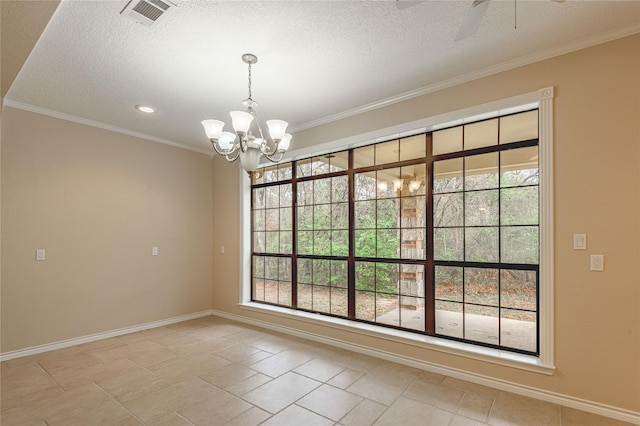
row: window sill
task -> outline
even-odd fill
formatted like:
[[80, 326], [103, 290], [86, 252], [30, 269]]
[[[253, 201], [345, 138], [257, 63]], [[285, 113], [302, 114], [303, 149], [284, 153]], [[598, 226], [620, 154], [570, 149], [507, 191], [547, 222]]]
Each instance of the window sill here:
[[524, 355], [498, 349], [488, 348], [460, 342], [428, 336], [420, 335], [409, 332], [336, 318], [319, 315], [287, 308], [274, 306], [251, 302], [239, 303], [239, 308], [248, 310], [328, 327], [390, 341], [476, 360], [547, 375], [553, 375], [556, 366], [543, 364], [539, 358], [534, 356]]

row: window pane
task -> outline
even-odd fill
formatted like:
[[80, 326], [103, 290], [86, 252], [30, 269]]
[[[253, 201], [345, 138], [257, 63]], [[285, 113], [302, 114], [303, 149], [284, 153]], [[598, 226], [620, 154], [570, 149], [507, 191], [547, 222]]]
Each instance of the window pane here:
[[379, 294], [376, 294], [376, 322], [396, 326], [400, 326], [400, 321], [399, 298], [397, 295]]
[[500, 144], [505, 144], [510, 142], [514, 142], [534, 139], [538, 139], [538, 110], [534, 110], [500, 118]]
[[308, 255], [313, 254], [313, 235], [314, 231], [298, 231], [298, 235], [297, 246], [299, 254]]
[[265, 188], [265, 192], [266, 208], [276, 208], [280, 206], [280, 186], [270, 186]]
[[376, 257], [376, 229], [368, 229], [364, 230], [355, 230], [355, 256], [360, 257]]
[[348, 176], [331, 177], [332, 195], [331, 200], [333, 203], [340, 202], [348, 202]]
[[400, 161], [422, 158], [426, 157], [426, 135], [424, 134], [414, 136], [400, 139]]
[[270, 231], [265, 233], [265, 252], [270, 253], [279, 253], [280, 243], [280, 233], [277, 231]]
[[460, 261], [464, 260], [464, 228], [434, 228], [434, 260], [451, 260]]
[[279, 213], [280, 213], [279, 209], [266, 209], [266, 218], [265, 229], [269, 231], [279, 230], [280, 220]]
[[400, 325], [401, 327], [424, 332], [425, 330], [424, 309], [425, 303], [424, 298], [401, 296], [400, 301], [401, 308], [400, 315]]
[[436, 315], [435, 316], [436, 333], [441, 335], [459, 338], [463, 338], [463, 306], [461, 303], [441, 301], [437, 300], [435, 304]]
[[312, 310], [312, 285], [308, 284], [298, 284], [297, 295], [297, 302], [298, 308], [303, 309]]
[[313, 281], [314, 285], [319, 285], [328, 286], [330, 283], [330, 261], [322, 259], [313, 259]]
[[297, 176], [298, 178], [311, 176], [312, 175], [312, 171], [311, 166], [312, 160], [310, 159], [303, 159], [305, 160], [300, 160], [296, 161], [297, 172]]
[[328, 173], [330, 170], [329, 164], [329, 160], [328, 156], [320, 156], [318, 157], [314, 157], [312, 163], [312, 171], [313, 175], [319, 175]]
[[349, 252], [348, 239], [348, 230], [341, 230], [337, 231], [331, 231], [331, 255], [336, 256], [348, 256]]
[[501, 254], [501, 261], [505, 263], [514, 263], [535, 264], [539, 264], [539, 238], [537, 226], [516, 226], [512, 227], [501, 227], [501, 235], [502, 239], [501, 244], [502, 253]]
[[426, 244], [425, 235], [425, 231], [423, 228], [401, 229], [401, 257], [405, 259], [423, 259], [426, 257], [425, 250]]
[[375, 291], [375, 263], [369, 262], [355, 262], [356, 278], [356, 289], [358, 290]]
[[291, 230], [292, 228], [292, 208], [288, 207], [290, 208], [281, 208], [280, 211], [280, 229], [283, 230]]
[[297, 187], [297, 202], [298, 206], [311, 205], [313, 204], [313, 181], [306, 181], [302, 182], [298, 182]]
[[433, 149], [433, 155], [438, 155], [453, 152], [462, 151], [462, 126], [436, 131], [432, 133]]
[[533, 271], [509, 270], [501, 270], [500, 290], [501, 306], [509, 308], [522, 309], [534, 311], [537, 309], [537, 292], [536, 273]]
[[400, 168], [384, 169], [377, 172], [377, 198], [386, 198], [397, 197], [405, 184], [401, 176], [401, 172]]
[[332, 260], [330, 265], [331, 269], [331, 284], [333, 287], [348, 288], [348, 266], [347, 261], [340, 261]]
[[376, 228], [376, 203], [375, 199], [370, 201], [362, 201], [354, 203], [355, 207], [355, 228], [357, 229]]
[[538, 154], [538, 147], [528, 147], [519, 149], [504, 151], [500, 154], [501, 166], [501, 186], [504, 187], [514, 186], [539, 185]]
[[472, 268], [464, 268], [464, 299], [465, 303], [471, 303], [484, 305], [497, 306], [499, 305], [498, 281], [499, 271], [496, 269]]
[[465, 226], [490, 226], [499, 224], [499, 194], [498, 190], [489, 190], [487, 191], [478, 191], [465, 193]]
[[370, 200], [376, 198], [377, 188], [377, 184], [375, 176], [375, 172], [368, 172], [370, 173], [358, 174], [355, 175], [355, 185], [354, 200]]
[[448, 193], [450, 194], [434, 195], [433, 198], [433, 222], [434, 226], [439, 227], [463, 226], [463, 193]]
[[399, 229], [378, 229], [376, 234], [377, 238], [376, 244], [377, 248], [377, 257], [392, 258], [399, 258]]
[[401, 193], [403, 196], [426, 195], [426, 189], [425, 185], [426, 179], [426, 164], [422, 163], [416, 165], [401, 167], [401, 175], [403, 179], [403, 185]]
[[538, 186], [533, 187], [510, 188], [501, 190], [500, 207], [501, 205], [500, 216], [501, 225], [538, 225], [539, 202], [538, 197]]
[[331, 254], [331, 241], [330, 239], [331, 235], [331, 231], [325, 230], [321, 230], [319, 231], [314, 231], [314, 237], [313, 248], [314, 246], [313, 254], [318, 255], [324, 255], [326, 256]]
[[498, 119], [493, 119], [480, 122], [464, 125], [464, 149], [466, 150], [494, 145], [498, 145]]
[[254, 210], [253, 215], [254, 218], [253, 223], [253, 230], [256, 231], [264, 231], [265, 229], [265, 210]]
[[401, 211], [401, 226], [408, 228], [425, 227], [426, 225], [425, 209], [426, 197], [422, 196], [417, 197], [410, 197], [402, 198], [401, 203], [402, 208]]
[[292, 163], [286, 163], [282, 164], [278, 164], [278, 179], [281, 180], [287, 180], [292, 178]]
[[311, 259], [298, 259], [298, 271], [297, 269], [298, 276], [298, 283], [305, 283], [309, 284], [313, 283], [312, 277], [313, 271], [312, 265], [313, 263]]
[[330, 313], [330, 292], [328, 287], [313, 285], [313, 310], [320, 312]]
[[268, 280], [277, 281], [279, 276], [279, 259], [275, 257], [264, 257], [265, 267], [265, 278]]
[[359, 319], [369, 321], [375, 321], [375, 314], [376, 310], [375, 305], [375, 293], [363, 291], [356, 291], [356, 318]]
[[397, 264], [385, 263], [375, 263], [376, 281], [376, 292], [382, 293], [398, 294], [398, 289], [399, 267]]
[[255, 188], [253, 191], [253, 208], [257, 209], [261, 209], [265, 207], [265, 188]]
[[342, 171], [348, 169], [348, 157], [349, 151], [341, 151], [343, 152], [334, 153], [329, 155], [330, 159], [330, 164], [331, 172]]
[[265, 167], [257, 171], [258, 174], [262, 175], [262, 181], [265, 182], [274, 182], [278, 181], [278, 177], [277, 166], [272, 166], [270, 167]]
[[254, 252], [258, 252], [259, 253], [265, 252], [265, 233], [263, 232], [254, 232], [253, 235], [253, 243], [254, 247], [253, 248]]
[[376, 224], [378, 228], [394, 228], [398, 227], [399, 209], [399, 199], [386, 199], [377, 201]]
[[313, 229], [320, 230], [331, 229], [331, 204], [322, 204], [320, 205], [314, 205], [314, 212]]
[[292, 188], [291, 184], [286, 184], [284, 185], [280, 185], [280, 204], [279, 202], [280, 207], [287, 207], [291, 206], [293, 198], [292, 193]]
[[374, 145], [370, 145], [364, 147], [358, 148], [353, 151], [354, 159], [354, 168], [368, 167], [374, 165], [375, 147]]
[[498, 321], [499, 309], [497, 308], [469, 305], [465, 304], [464, 325], [464, 338], [471, 340], [495, 345], [499, 345], [499, 328]]
[[501, 309], [501, 340], [500, 344], [504, 346], [527, 351], [536, 352], [537, 321], [535, 312], [527, 312], [505, 309]]
[[499, 258], [498, 253], [498, 227], [480, 227], [476, 228], [465, 228], [465, 261], [484, 262], [498, 262]]
[[331, 206], [332, 229], [348, 229], [349, 221], [349, 211], [347, 203], [338, 203]]
[[498, 153], [487, 154], [465, 157], [465, 190], [472, 190], [496, 188], [498, 187]]
[[293, 250], [292, 249], [292, 232], [290, 231], [281, 231], [280, 234], [280, 248], [279, 253], [284, 254], [291, 254]]
[[441, 300], [454, 301], [463, 302], [463, 284], [462, 280], [463, 268], [459, 267], [439, 266], [435, 266], [435, 298]]
[[[424, 297], [424, 265], [402, 264], [404, 265], [400, 265], [400, 294], [410, 297]], [[403, 301], [403, 306], [411, 301]], [[415, 303], [411, 305], [415, 307]]]
[[314, 187], [314, 204], [323, 204], [331, 202], [331, 181], [330, 177], [325, 179], [318, 179], [313, 181]]
[[346, 316], [348, 315], [348, 303], [347, 299], [348, 293], [346, 289], [338, 288], [331, 288], [331, 292], [330, 294], [331, 300], [331, 304], [330, 313], [335, 315]]
[[434, 174], [433, 193], [439, 193], [455, 192], [463, 190], [463, 158], [454, 159], [434, 162]]
[[265, 285], [264, 280], [263, 278], [255, 278], [253, 279], [252, 288], [253, 286], [252, 299], [255, 300], [260, 301], [264, 301], [264, 289]]
[[299, 230], [309, 230], [313, 229], [313, 216], [314, 206], [297, 207], [297, 221]]
[[390, 163], [399, 161], [399, 140], [395, 140], [390, 142], [380, 143], [375, 145], [375, 164], [377, 165]]

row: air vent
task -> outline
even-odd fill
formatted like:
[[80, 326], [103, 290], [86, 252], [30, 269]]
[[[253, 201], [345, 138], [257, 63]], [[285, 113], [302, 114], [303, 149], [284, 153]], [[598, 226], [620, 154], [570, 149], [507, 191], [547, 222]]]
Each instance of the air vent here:
[[175, 6], [176, 5], [165, 0], [131, 0], [121, 12], [122, 15], [127, 16], [142, 24], [150, 26]]

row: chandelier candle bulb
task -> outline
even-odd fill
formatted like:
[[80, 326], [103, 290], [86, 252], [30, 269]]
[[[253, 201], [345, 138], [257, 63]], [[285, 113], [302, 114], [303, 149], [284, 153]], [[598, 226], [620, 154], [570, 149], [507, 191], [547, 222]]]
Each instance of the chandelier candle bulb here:
[[[248, 65], [249, 95], [242, 103], [247, 111], [234, 111], [230, 112], [232, 123], [235, 134], [223, 131], [225, 123], [219, 120], [208, 119], [201, 122], [215, 152], [223, 156], [230, 162], [240, 159], [241, 167], [250, 174], [257, 169], [262, 156], [275, 163], [279, 162], [289, 148], [292, 136], [286, 132], [288, 122], [281, 120], [270, 120], [266, 122], [271, 140], [269, 141], [263, 139], [263, 131], [256, 117], [255, 109], [259, 105], [252, 99], [251, 80], [251, 66], [256, 63], [258, 59], [255, 55], [247, 53], [242, 56], [242, 60]], [[251, 128], [254, 124], [257, 131], [255, 135]]]

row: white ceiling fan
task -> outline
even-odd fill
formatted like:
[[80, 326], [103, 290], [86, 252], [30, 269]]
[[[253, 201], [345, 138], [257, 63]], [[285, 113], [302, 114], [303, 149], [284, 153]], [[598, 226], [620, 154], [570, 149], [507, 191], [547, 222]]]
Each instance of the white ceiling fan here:
[[[489, 5], [490, 0], [474, 0], [456, 36], [455, 41], [458, 41], [471, 35], [476, 32]], [[401, 10], [426, 1], [427, 0], [419, 0], [415, 1], [407, 0], [396, 0], [396, 7]], [[560, 3], [566, 0], [551, 0]]]

